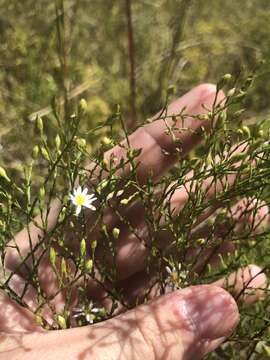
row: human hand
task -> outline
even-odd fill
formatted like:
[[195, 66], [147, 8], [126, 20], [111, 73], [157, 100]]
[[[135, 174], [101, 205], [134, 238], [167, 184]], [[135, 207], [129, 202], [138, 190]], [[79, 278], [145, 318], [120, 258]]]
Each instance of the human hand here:
[[[239, 316], [236, 304], [231, 295], [218, 286], [226, 285], [221, 279], [217, 284], [195, 286], [169, 293], [155, 299], [155, 288], [150, 295], [151, 301], [106, 321], [89, 326], [60, 331], [45, 331], [38, 326], [32, 313], [21, 308], [3, 295], [2, 300], [2, 307], [5, 311], [0, 322], [2, 337], [0, 360], [8, 356], [12, 359], [50, 358], [77, 359], [139, 359], [144, 356], [155, 359], [199, 359], [220, 345], [237, 325]], [[143, 148], [139, 158], [138, 179], [143, 184], [150, 175], [155, 181], [170, 168], [177, 159], [174, 153], [174, 144], [169, 136], [165, 134], [164, 122], [157, 120], [136, 131], [129, 137], [131, 148]], [[149, 279], [149, 275], [144, 268], [148, 249], [122, 227], [117, 245], [116, 265], [119, 282], [128, 302], [132, 303], [136, 298], [140, 297]], [[216, 93], [215, 87], [211, 85], [200, 85], [169, 106], [168, 114], [177, 113], [185, 106], [187, 113], [196, 115], [205, 112], [201, 104], [211, 107]], [[20, 251], [20, 256], [12, 247], [7, 251], [6, 266], [12, 270], [17, 269], [17, 277], [13, 277], [13, 288], [17, 293], [22, 292], [27, 281], [24, 269], [19, 267], [21, 256], [26, 256], [29, 251], [29, 243], [26, 229], [15, 238]], [[256, 289], [265, 286], [265, 276], [256, 266], [252, 266], [232, 275], [230, 280], [236, 293], [240, 294], [245, 286]], [[182, 155], [187, 154], [200, 140], [200, 136], [195, 131], [202, 125], [209, 130], [209, 122], [204, 123], [193, 118], [187, 118], [184, 125], [194, 131], [176, 134], [181, 139]], [[41, 266], [40, 276], [44, 291], [49, 294], [55, 290], [56, 278], [45, 261]], [[144, 227], [143, 212], [139, 203], [127, 213], [128, 218], [134, 219], [135, 226], [143, 232]], [[180, 211], [187, 198], [186, 190], [178, 188], [170, 200], [174, 208]], [[234, 209], [236, 224], [241, 230], [241, 222], [254, 220], [247, 216], [243, 218], [242, 214], [247, 207], [244, 199]], [[36, 309], [35, 299], [36, 295], [34, 288], [27, 287], [23, 299], [31, 309]], [[54, 227], [59, 209], [59, 205], [56, 201], [50, 212], [49, 227]], [[91, 284], [91, 295], [100, 301], [105, 296], [104, 289]], [[119, 158], [126, 156], [122, 147], [117, 147], [104, 154], [106, 159], [113, 153]], [[38, 228], [33, 225], [31, 231], [33, 245], [39, 241], [42, 234]], [[117, 220], [108, 210], [107, 217], [107, 225], [110, 229], [117, 224]], [[255, 221], [261, 221], [267, 217], [267, 208], [262, 206]], [[53, 304], [58, 310], [63, 309], [63, 299], [60, 295]], [[258, 291], [247, 297], [247, 301], [253, 301], [261, 295]], [[161, 237], [160, 241], [165, 247], [171, 239]], [[106, 255], [106, 261], [111, 259], [99, 248], [100, 258]], [[128, 167], [121, 172], [123, 177], [128, 173]], [[164, 155], [163, 148], [172, 155]], [[215, 262], [217, 254], [210, 260]], [[219, 100], [224, 96], [220, 91]], [[209, 197], [213, 196], [210, 188]], [[208, 254], [203, 255], [208, 259]], [[199, 269], [202, 264], [197, 264]], [[27, 266], [31, 266], [30, 260]]]

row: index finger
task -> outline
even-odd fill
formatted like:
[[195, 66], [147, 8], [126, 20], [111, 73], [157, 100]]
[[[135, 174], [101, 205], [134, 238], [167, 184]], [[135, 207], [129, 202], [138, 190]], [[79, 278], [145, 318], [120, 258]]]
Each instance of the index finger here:
[[[129, 143], [128, 145], [126, 140], [121, 143], [121, 146], [116, 146], [112, 149], [106, 152], [104, 156], [108, 162], [112, 156], [116, 158], [115, 165], [119, 164], [121, 159], [127, 159], [127, 149], [129, 145], [131, 149], [141, 149], [140, 155], [136, 158], [136, 162], [140, 164], [137, 170], [138, 181], [143, 184], [149, 176], [156, 179], [163, 175], [177, 160], [179, 156], [175, 150], [180, 147], [180, 151], [182, 156], [186, 155], [201, 139], [198, 129], [203, 126], [206, 131], [209, 130], [211, 125], [209, 120], [200, 120], [193, 117], [207, 113], [206, 108], [211, 109], [213, 105], [216, 95], [216, 86], [211, 84], [203, 84], [194, 88], [183, 96], [172, 103], [168, 107], [165, 120], [159, 119], [139, 128], [129, 136]], [[128, 175], [130, 169], [128, 165], [119, 170], [119, 175], [124, 176]], [[189, 116], [182, 118], [180, 116], [176, 117], [176, 122], [172, 119], [172, 115], [179, 115], [183, 109]], [[221, 90], [217, 95], [216, 99], [217, 103], [224, 99], [224, 94]], [[172, 127], [172, 134], [168, 134], [168, 127]]]

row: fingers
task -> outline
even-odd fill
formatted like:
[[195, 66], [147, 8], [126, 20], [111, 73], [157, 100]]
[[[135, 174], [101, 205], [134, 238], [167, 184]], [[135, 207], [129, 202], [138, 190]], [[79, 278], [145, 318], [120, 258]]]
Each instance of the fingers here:
[[264, 296], [264, 291], [267, 285], [267, 280], [266, 276], [261, 268], [255, 265], [250, 265], [247, 267], [239, 270], [229, 275], [229, 277], [221, 279], [215, 282], [214, 285], [220, 286], [234, 294], [235, 297], [237, 298], [241, 297], [247, 303], [252, 303], [258, 300]]
[[[130, 215], [131, 222], [133, 227], [136, 231], [131, 232], [129, 226], [122, 225], [119, 239], [117, 241], [117, 249], [116, 261], [119, 281], [122, 280], [143, 269], [146, 265], [145, 261], [150, 249], [147, 247], [148, 241], [148, 235], [147, 226], [144, 221], [144, 211], [140, 206], [132, 211], [133, 216]], [[230, 236], [242, 233], [245, 226], [245, 236], [250, 236], [251, 232], [258, 231], [260, 225], [265, 225], [269, 218], [269, 211], [268, 207], [259, 201], [245, 199], [240, 201], [227, 212], [227, 216], [229, 221], [219, 225], [213, 232], [214, 239], [210, 239], [209, 243], [218, 238], [223, 238], [222, 242], [230, 240]], [[196, 265], [196, 271], [203, 266], [204, 262], [209, 262], [209, 255], [213, 260], [219, 256], [219, 246], [215, 251], [208, 249], [202, 251], [198, 246], [194, 249], [190, 249], [187, 254], [187, 259], [194, 258], [195, 254], [200, 253], [199, 261]], [[168, 231], [156, 234], [156, 244], [158, 243], [161, 248], [164, 248], [172, 242], [172, 236]], [[204, 226], [192, 235], [192, 239], [205, 236], [206, 240], [211, 232], [208, 226]], [[234, 245], [230, 243], [222, 250], [229, 251], [233, 251]], [[102, 255], [104, 256], [104, 250], [101, 250]], [[106, 258], [110, 261], [110, 255]], [[179, 198], [179, 202], [184, 199]]]
[[[236, 243], [247, 242], [249, 238], [260, 231], [268, 224], [269, 218], [269, 208], [264, 202], [256, 199], [248, 199], [246, 198], [241, 200], [225, 213], [224, 221], [212, 227], [207, 224], [204, 225], [192, 233], [192, 242], [195, 240], [200, 238], [207, 242], [207, 246], [203, 245], [190, 248], [185, 256], [185, 260], [189, 262], [192, 261], [193, 265], [192, 270], [200, 274], [204, 271], [207, 265], [216, 266], [220, 263], [220, 255], [226, 258], [229, 253], [233, 253], [237, 247]], [[220, 246], [215, 244], [221, 242]]]
[[[242, 268], [235, 272], [228, 274], [228, 277], [220, 279], [212, 284], [214, 285], [222, 287], [231, 293], [237, 301], [242, 300], [246, 303], [250, 304], [259, 300], [265, 296], [265, 290], [267, 287], [267, 279], [265, 274], [261, 268], [255, 265], [249, 265], [248, 267]], [[157, 280], [157, 276], [155, 271], [146, 272], [142, 271], [125, 280], [119, 284], [119, 288], [129, 306], [134, 306], [137, 304], [143, 303], [159, 296], [164, 290], [161, 289], [160, 284]], [[171, 279], [165, 289], [166, 292], [171, 292], [173, 288], [170, 284]], [[117, 310], [121, 312], [121, 307]]]
[[[167, 127], [173, 120], [167, 119], [167, 126], [164, 120], [158, 120], [135, 131], [129, 138], [130, 147], [135, 149], [139, 148], [143, 150], [136, 161], [140, 163], [138, 170], [138, 181], [143, 182], [151, 175], [155, 178], [161, 175], [173, 165], [177, 158], [173, 152], [176, 145], [173, 141], [171, 135], [166, 134]], [[168, 108], [167, 116], [180, 113], [185, 107], [185, 113], [193, 115], [201, 114], [206, 112], [202, 105], [211, 108], [215, 97], [216, 87], [210, 84], [204, 84], [196, 87], [181, 98], [172, 103]], [[181, 128], [175, 133], [175, 137], [182, 142], [182, 149], [183, 155], [201, 139], [195, 131], [201, 126], [203, 126], [209, 129], [209, 121], [204, 121], [196, 120], [191, 117], [187, 117], [183, 120], [177, 120], [176, 127]], [[17, 235], [15, 239], [9, 243], [9, 247], [7, 247], [5, 262], [6, 262], [6, 267], [13, 270], [19, 266], [23, 258], [28, 255], [30, 246], [28, 231], [25, 229]], [[38, 228], [43, 224], [39, 217], [30, 225], [31, 241], [31, 246], [35, 249], [35, 245], [39, 243], [43, 236], [43, 231]], [[51, 206], [48, 216], [48, 232], [54, 227], [60, 210], [61, 204], [56, 200]], [[119, 160], [126, 157], [126, 150], [122, 147], [127, 145], [125, 141], [120, 145], [108, 151], [105, 155], [105, 159], [110, 159], [112, 155]], [[125, 166], [120, 175], [125, 176], [129, 171], [129, 166]], [[218, 102], [225, 98], [223, 93], [219, 91]], [[25, 263], [31, 267], [31, 259]], [[21, 266], [20, 271], [22, 272], [26, 266]], [[171, 153], [165, 156], [164, 150]], [[107, 217], [111, 218], [110, 213]], [[185, 130], [181, 131], [184, 126]], [[96, 167], [93, 163], [91, 166]]]
[[214, 286], [202, 285], [181, 290], [165, 295], [114, 318], [90, 327], [85, 327], [62, 331], [57, 333], [51, 332], [46, 334], [26, 335], [23, 338], [24, 347], [18, 348], [15, 340], [13, 345], [12, 339], [9, 344], [9, 354], [15, 358], [23, 358], [28, 350], [28, 359], [42, 358], [46, 349], [46, 359], [65, 358], [65, 359], [86, 358], [101, 359], [110, 358], [111, 360], [126, 359], [138, 360], [143, 358], [152, 359], [182, 360], [199, 359], [221, 343], [225, 337], [229, 336], [239, 322], [239, 314], [235, 301], [225, 290]]

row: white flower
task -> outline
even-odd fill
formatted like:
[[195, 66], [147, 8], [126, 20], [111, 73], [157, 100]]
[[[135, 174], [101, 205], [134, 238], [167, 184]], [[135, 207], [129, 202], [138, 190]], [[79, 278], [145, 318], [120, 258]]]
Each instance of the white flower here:
[[182, 270], [182, 265], [179, 263], [177, 267], [173, 266], [170, 267], [168, 266], [165, 267], [166, 271], [168, 274], [168, 284], [172, 289], [176, 288], [180, 288], [180, 284], [182, 286], [186, 284], [186, 280], [188, 275], [188, 271], [184, 270]]
[[82, 307], [74, 308], [72, 310], [72, 316], [74, 319], [83, 317], [86, 321], [89, 324], [93, 324], [96, 319], [97, 319], [97, 315], [102, 313], [104, 309], [102, 308], [97, 308], [93, 307], [93, 303], [91, 301], [88, 306], [83, 305]]
[[94, 194], [89, 195], [87, 194], [88, 190], [87, 188], [83, 189], [83, 192], [81, 186], [79, 186], [76, 190], [75, 188], [73, 194], [70, 194], [70, 199], [72, 202], [76, 207], [76, 216], [78, 216], [81, 211], [82, 207], [85, 207], [90, 209], [94, 211], [95, 209], [96, 211], [96, 207], [92, 205], [93, 202], [98, 199], [94, 196]]

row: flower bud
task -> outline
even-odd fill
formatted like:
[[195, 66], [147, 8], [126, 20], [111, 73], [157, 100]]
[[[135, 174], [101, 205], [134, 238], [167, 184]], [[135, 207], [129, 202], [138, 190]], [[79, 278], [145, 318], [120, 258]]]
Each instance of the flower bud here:
[[49, 153], [48, 152], [44, 146], [41, 146], [41, 153], [43, 157], [45, 160], [50, 161]]
[[231, 80], [232, 76], [231, 74], [225, 74], [218, 83], [217, 85], [217, 89], [218, 91], [223, 88], [226, 83]]
[[82, 258], [84, 258], [86, 254], [86, 243], [85, 239], [82, 239], [80, 245], [80, 254]]
[[232, 97], [235, 93], [236, 92], [236, 88], [232, 88], [228, 91], [227, 95], [228, 97]]
[[59, 315], [57, 317], [58, 326], [59, 325], [61, 329], [66, 329], [67, 327], [66, 320], [63, 316]]
[[104, 136], [101, 140], [101, 142], [104, 146], [108, 146], [113, 145], [113, 143], [111, 139], [105, 136], [105, 138]]
[[39, 147], [36, 145], [33, 147], [32, 154], [33, 159], [36, 159], [38, 157], [39, 151]]
[[49, 256], [50, 262], [53, 268], [55, 268], [56, 262], [56, 252], [54, 248], [52, 246], [49, 251]]
[[228, 73], [224, 75], [223, 78], [225, 81], [228, 81], [232, 79], [232, 75]]
[[91, 247], [93, 251], [97, 246], [97, 242], [98, 241], [94, 240], [91, 242]]
[[83, 98], [82, 98], [79, 103], [79, 112], [83, 112], [82, 113], [86, 112], [88, 104], [87, 106], [87, 104], [86, 100]]
[[197, 244], [201, 246], [205, 244], [206, 242], [207, 241], [203, 238], [198, 238], [196, 241]]
[[61, 261], [61, 272], [62, 276], [68, 277], [67, 276], [67, 269], [66, 262], [64, 258], [62, 258]]
[[85, 148], [86, 146], [86, 140], [82, 138], [77, 138], [76, 141], [77, 145], [82, 148]]
[[43, 128], [44, 129], [43, 125], [43, 121], [41, 117], [39, 116], [37, 116], [36, 123], [37, 128], [42, 136], [43, 132]]
[[89, 272], [92, 270], [93, 266], [93, 261], [94, 260], [90, 259], [86, 261], [85, 264], [85, 270]]
[[113, 228], [112, 232], [114, 239], [116, 239], [117, 240], [119, 236], [120, 232], [120, 229], [115, 227], [116, 228]]
[[126, 199], [123, 199], [119, 202], [123, 205], [127, 205], [129, 203], [129, 199], [125, 198]]
[[45, 196], [45, 188], [43, 187], [41, 187], [39, 191], [39, 196], [40, 200], [43, 200]]
[[58, 133], [55, 138], [55, 142], [56, 148], [59, 152], [61, 144], [61, 139]]
[[38, 314], [36, 314], [35, 316], [35, 320], [37, 324], [37, 325], [42, 326], [44, 325], [43, 320], [43, 318]]
[[9, 177], [8, 177], [6, 172], [4, 168], [2, 167], [0, 167], [0, 177], [4, 178], [7, 182], [10, 182], [11, 181]]
[[252, 136], [251, 135], [250, 130], [248, 126], [244, 125], [245, 126], [241, 126], [243, 127], [241, 128], [244, 134], [248, 137]]

